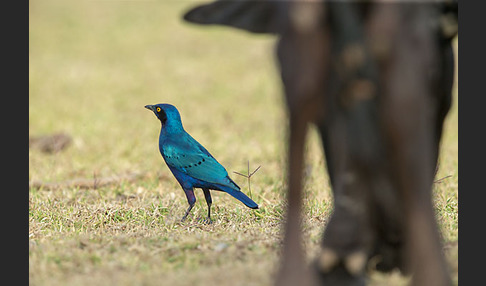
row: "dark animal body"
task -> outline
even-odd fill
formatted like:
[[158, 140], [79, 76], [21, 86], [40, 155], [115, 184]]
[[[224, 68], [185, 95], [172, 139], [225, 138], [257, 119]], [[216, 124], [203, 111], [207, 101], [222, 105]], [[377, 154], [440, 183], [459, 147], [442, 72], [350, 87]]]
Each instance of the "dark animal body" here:
[[[274, 285], [363, 285], [366, 281], [366, 271], [369, 261], [375, 261], [377, 270], [388, 271], [397, 268], [406, 273], [413, 273], [412, 284], [417, 285], [449, 285], [451, 282], [443, 255], [432, 203], [432, 187], [444, 120], [450, 108], [454, 68], [451, 40], [457, 33], [457, 2], [396, 3], [359, 1], [355, 2], [287, 1], [217, 1], [193, 8], [183, 16], [186, 21], [201, 24], [226, 25], [256, 33], [269, 33], [278, 35], [276, 52], [287, 103], [289, 120], [288, 169], [288, 207], [286, 215], [282, 263]], [[321, 251], [311, 267], [306, 267], [301, 240], [301, 224], [303, 151], [307, 129], [310, 122], [317, 126], [321, 137], [334, 197], [334, 209], [323, 235]]]
[[257, 209], [258, 205], [241, 191], [239, 186], [229, 177], [225, 168], [198, 142], [184, 130], [181, 120], [179, 112], [173, 105], [167, 104], [159, 104], [155, 105], [146, 105], [145, 108], [152, 110], [161, 123], [161, 131], [159, 137], [159, 150], [168, 167], [183, 189], [187, 198], [189, 206], [181, 220], [184, 221], [192, 209], [196, 201], [194, 193], [194, 188], [202, 188], [208, 207], [208, 215], [206, 221], [211, 222], [210, 218], [212, 201], [210, 190], [216, 190], [225, 192], [237, 199], [250, 208]]

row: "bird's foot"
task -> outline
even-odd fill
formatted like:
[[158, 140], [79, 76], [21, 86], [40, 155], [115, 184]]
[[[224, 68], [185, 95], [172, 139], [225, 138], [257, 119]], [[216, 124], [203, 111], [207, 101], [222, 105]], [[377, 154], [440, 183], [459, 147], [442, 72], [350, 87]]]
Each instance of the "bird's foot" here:
[[187, 215], [184, 215], [180, 221], [180, 223], [186, 222], [185, 221], [187, 217]]
[[210, 217], [207, 217], [203, 219], [198, 220], [201, 222], [205, 224], [209, 224], [208, 225], [213, 223], [213, 222]]

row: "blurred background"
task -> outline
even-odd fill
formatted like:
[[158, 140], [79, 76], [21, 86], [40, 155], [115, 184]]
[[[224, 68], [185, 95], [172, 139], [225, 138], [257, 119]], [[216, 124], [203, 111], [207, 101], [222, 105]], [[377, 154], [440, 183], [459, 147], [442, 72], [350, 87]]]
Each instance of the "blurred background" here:
[[[178, 107], [185, 127], [193, 136], [217, 154], [228, 153], [216, 156], [233, 169], [249, 160], [254, 162], [265, 153], [276, 153], [280, 131], [285, 125], [277, 74], [275, 73], [272, 54], [274, 38], [269, 36], [256, 36], [222, 28], [203, 29], [197, 26], [184, 23], [181, 19], [182, 13], [197, 2], [179, 1], [32, 1], [30, 5], [29, 82], [30, 101], [29, 116], [29, 132], [31, 136], [62, 131], [73, 136], [74, 148], [67, 149], [67, 164], [80, 171], [85, 168], [103, 173], [118, 172], [128, 169], [155, 170], [161, 162], [156, 146], [160, 127], [154, 116], [142, 107], [147, 104], [170, 103]], [[65, 175], [62, 170], [37, 161], [40, 165], [29, 175], [58, 180]], [[258, 143], [266, 140], [274, 142], [273, 147]]]
[[[287, 121], [280, 80], [274, 61], [274, 36], [253, 34], [225, 27], [202, 27], [183, 22], [181, 15], [200, 1], [29, 1], [29, 136], [34, 137], [63, 132], [72, 139], [63, 151], [48, 153], [29, 147], [29, 180], [46, 183], [117, 176], [129, 173], [144, 174], [140, 180], [127, 182], [123, 181], [100, 188], [84, 188], [74, 185], [53, 189], [46, 187], [30, 187], [29, 194], [29, 278], [32, 285], [96, 284], [107, 285], [269, 285], [279, 257], [280, 241], [280, 224], [285, 206], [284, 198], [286, 134]], [[261, 166], [251, 181], [252, 197], [262, 208], [252, 212], [224, 193], [213, 192], [214, 223], [208, 226], [198, 223], [197, 219], [206, 215], [206, 206], [202, 193], [196, 189], [197, 202], [192, 220], [182, 226], [178, 222], [188, 204], [184, 194], [164, 163], [158, 149], [160, 122], [143, 105], [169, 102], [179, 109], [185, 129], [214, 155], [226, 168], [231, 177], [248, 193], [247, 179], [232, 172], [246, 173], [250, 161], [250, 172]], [[438, 178], [449, 176], [434, 187], [435, 203], [453, 274], [457, 278], [457, 208], [458, 172], [457, 87], [456, 83], [453, 108], [446, 121]], [[305, 190], [306, 196], [304, 227], [306, 248], [311, 259], [318, 246], [322, 229], [332, 208], [332, 199], [318, 137], [311, 128], [306, 148]], [[401, 284], [407, 281], [393, 274], [389, 276], [374, 276], [375, 285]]]

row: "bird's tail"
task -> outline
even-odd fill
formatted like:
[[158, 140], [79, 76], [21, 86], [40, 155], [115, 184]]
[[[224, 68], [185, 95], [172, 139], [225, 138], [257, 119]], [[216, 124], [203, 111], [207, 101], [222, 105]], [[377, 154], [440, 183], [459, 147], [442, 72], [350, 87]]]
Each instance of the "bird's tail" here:
[[232, 196], [240, 201], [248, 207], [254, 209], [258, 209], [258, 205], [244, 193], [238, 190], [233, 189], [228, 187], [225, 187], [221, 189], [226, 192]]
[[243, 203], [248, 207], [254, 209], [258, 209], [258, 205], [244, 193], [240, 191], [230, 190], [228, 193]]

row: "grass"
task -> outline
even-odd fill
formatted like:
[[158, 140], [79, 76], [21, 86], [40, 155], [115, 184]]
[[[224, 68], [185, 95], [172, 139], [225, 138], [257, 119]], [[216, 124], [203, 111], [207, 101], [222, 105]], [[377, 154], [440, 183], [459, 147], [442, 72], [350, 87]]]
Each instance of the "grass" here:
[[[181, 1], [29, 1], [29, 134], [37, 135], [63, 131], [73, 136], [73, 144], [61, 153], [50, 155], [29, 149], [29, 179], [54, 182], [81, 177], [104, 177], [130, 172], [144, 173], [144, 179], [91, 189], [70, 188], [29, 190], [29, 276], [31, 285], [204, 285], [270, 285], [278, 262], [281, 243], [281, 223], [285, 208], [284, 191], [286, 113], [273, 54], [274, 36], [256, 35], [221, 27], [202, 28], [182, 22], [181, 13], [197, 2]], [[143, 105], [170, 102], [179, 108], [185, 128], [224, 165], [233, 179], [247, 192], [247, 179], [232, 172], [246, 173], [248, 160], [252, 168], [262, 167], [251, 179], [252, 197], [262, 208], [252, 211], [225, 193], [213, 192], [213, 225], [199, 223], [207, 214], [202, 192], [196, 189], [197, 203], [186, 223], [178, 223], [188, 205], [184, 195], [162, 160], [157, 148], [159, 122]], [[453, 278], [457, 281], [458, 197], [458, 161], [457, 92], [453, 109], [447, 118], [438, 177], [451, 176], [434, 187], [434, 201]], [[304, 239], [309, 261], [319, 244], [322, 229], [332, 208], [332, 196], [325, 170], [319, 138], [311, 127], [306, 148]], [[408, 280], [396, 274], [384, 275], [375, 273], [371, 278], [372, 285], [402, 285]]]

